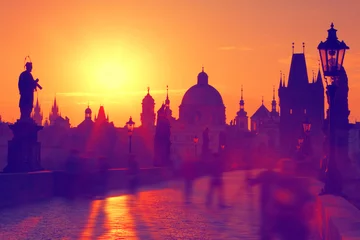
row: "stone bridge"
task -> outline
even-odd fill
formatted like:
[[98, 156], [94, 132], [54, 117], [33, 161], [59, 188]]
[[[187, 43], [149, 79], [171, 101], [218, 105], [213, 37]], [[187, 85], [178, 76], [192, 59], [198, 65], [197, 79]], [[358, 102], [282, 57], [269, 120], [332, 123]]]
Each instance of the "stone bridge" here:
[[[208, 181], [206, 177], [198, 179], [195, 184], [193, 204], [184, 205], [182, 194], [182, 182], [178, 181], [162, 182], [141, 189], [138, 200], [122, 191], [112, 191], [106, 199], [100, 200], [79, 199], [71, 201], [56, 197], [51, 199], [10, 208], [4, 208], [0, 210], [0, 239], [8, 240], [17, 239], [244, 239], [259, 239], [258, 233], [259, 223], [258, 188], [248, 188], [244, 181], [246, 175], [245, 171], [225, 173], [225, 199], [230, 208], [226, 209], [219, 209], [215, 206], [208, 208], [204, 205]], [[316, 204], [317, 208], [313, 225], [312, 238], [317, 240], [324, 239], [360, 239], [360, 215], [357, 209], [341, 198], [330, 196], [317, 197]], [[320, 183], [314, 180], [312, 189], [316, 194], [321, 187]]]

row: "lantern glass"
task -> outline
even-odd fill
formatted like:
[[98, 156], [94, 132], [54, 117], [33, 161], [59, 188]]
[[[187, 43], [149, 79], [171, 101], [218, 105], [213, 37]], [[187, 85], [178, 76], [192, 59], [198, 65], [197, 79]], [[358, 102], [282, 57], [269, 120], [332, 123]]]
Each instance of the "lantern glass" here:
[[133, 134], [132, 133], [134, 129], [135, 122], [133, 122], [132, 117], [130, 117], [128, 122], [126, 124], [128, 131], [129, 134]]
[[303, 124], [303, 129], [305, 133], [306, 133], [310, 132], [311, 128], [311, 123], [310, 123], [307, 121], [306, 120]]
[[324, 73], [327, 72], [328, 72], [327, 61], [327, 53], [326, 49], [319, 49], [320, 58], [322, 69]]
[[196, 135], [193, 140], [194, 143], [197, 144], [199, 139], [198, 138]]
[[346, 50], [344, 49], [339, 49], [338, 52], [337, 64], [338, 68], [337, 70], [340, 71], [343, 64], [345, 53]]

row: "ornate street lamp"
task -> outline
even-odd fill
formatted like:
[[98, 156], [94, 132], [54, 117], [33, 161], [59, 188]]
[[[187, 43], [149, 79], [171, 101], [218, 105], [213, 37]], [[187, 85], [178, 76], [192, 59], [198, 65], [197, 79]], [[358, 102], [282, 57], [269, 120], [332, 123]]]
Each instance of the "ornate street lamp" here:
[[309, 134], [311, 129], [311, 124], [307, 118], [306, 119], [303, 123], [303, 129], [305, 134]]
[[298, 140], [298, 145], [301, 146], [303, 144], [304, 140], [303, 136], [302, 138], [301, 136]]
[[195, 148], [195, 156], [197, 156], [197, 145], [199, 138], [195, 135], [193, 139], [194, 144]]
[[342, 67], [346, 50], [350, 48], [343, 41], [339, 41], [336, 34], [337, 30], [334, 29], [334, 25], [332, 22], [331, 27], [328, 31], [328, 36], [326, 42], [321, 42], [318, 46], [323, 73], [325, 78], [328, 77], [331, 79], [330, 84], [327, 84], [327, 91], [326, 91], [329, 108], [328, 121], [329, 119], [329, 149], [328, 170], [326, 176], [324, 189], [322, 190], [321, 194], [328, 194], [341, 195], [342, 189], [341, 176], [338, 169], [337, 169], [335, 156], [336, 152], [336, 127], [334, 124], [334, 119], [336, 118], [334, 110], [335, 98], [337, 87], [337, 82], [339, 74], [342, 69]]
[[332, 80], [339, 76], [339, 73], [342, 67], [346, 50], [350, 48], [343, 41], [339, 41], [336, 34], [337, 30], [333, 28], [335, 24], [331, 23], [331, 27], [328, 31], [328, 39], [324, 42], [321, 41], [318, 47], [323, 72], [325, 77], [327, 76], [332, 78]]
[[126, 122], [127, 129], [128, 129], [129, 145], [129, 153], [131, 153], [132, 141], [132, 136], [135, 124], [135, 122], [133, 122], [131, 115], [128, 122]]

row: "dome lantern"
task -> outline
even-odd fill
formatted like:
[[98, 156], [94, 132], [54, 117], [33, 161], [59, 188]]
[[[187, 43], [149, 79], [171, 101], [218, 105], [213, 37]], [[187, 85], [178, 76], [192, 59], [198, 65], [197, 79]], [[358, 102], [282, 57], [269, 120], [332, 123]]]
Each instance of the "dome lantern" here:
[[200, 85], [208, 85], [208, 76], [204, 71], [204, 67], [202, 67], [202, 71], [199, 73], [197, 79], [198, 77], [198, 81], [197, 84]]

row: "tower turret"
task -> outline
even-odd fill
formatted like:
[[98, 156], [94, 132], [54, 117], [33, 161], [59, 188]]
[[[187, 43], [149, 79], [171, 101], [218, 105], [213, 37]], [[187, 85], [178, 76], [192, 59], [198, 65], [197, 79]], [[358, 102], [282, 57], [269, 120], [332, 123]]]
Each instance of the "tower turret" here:
[[166, 116], [169, 120], [172, 119], [172, 111], [170, 107], [170, 102], [168, 92], [168, 86], [166, 86], [166, 91], [167, 91], [165, 103], [165, 110]]
[[85, 120], [91, 120], [92, 118], [92, 111], [89, 106], [88, 104], [88, 106], [85, 110]]
[[[147, 95], [143, 98], [142, 103], [142, 112], [140, 116], [141, 120], [141, 126], [145, 127], [150, 128], [155, 126], [155, 120], [156, 116], [155, 111], [155, 102], [153, 98], [150, 94], [150, 89], [148, 86], [147, 91]], [[170, 100], [168, 100], [169, 105], [170, 104]]]
[[239, 104], [240, 108], [235, 118], [235, 124], [239, 130], [244, 131], [248, 131], [248, 118], [247, 113], [245, 110], [245, 102], [243, 96], [243, 86], [241, 86], [241, 95]]

